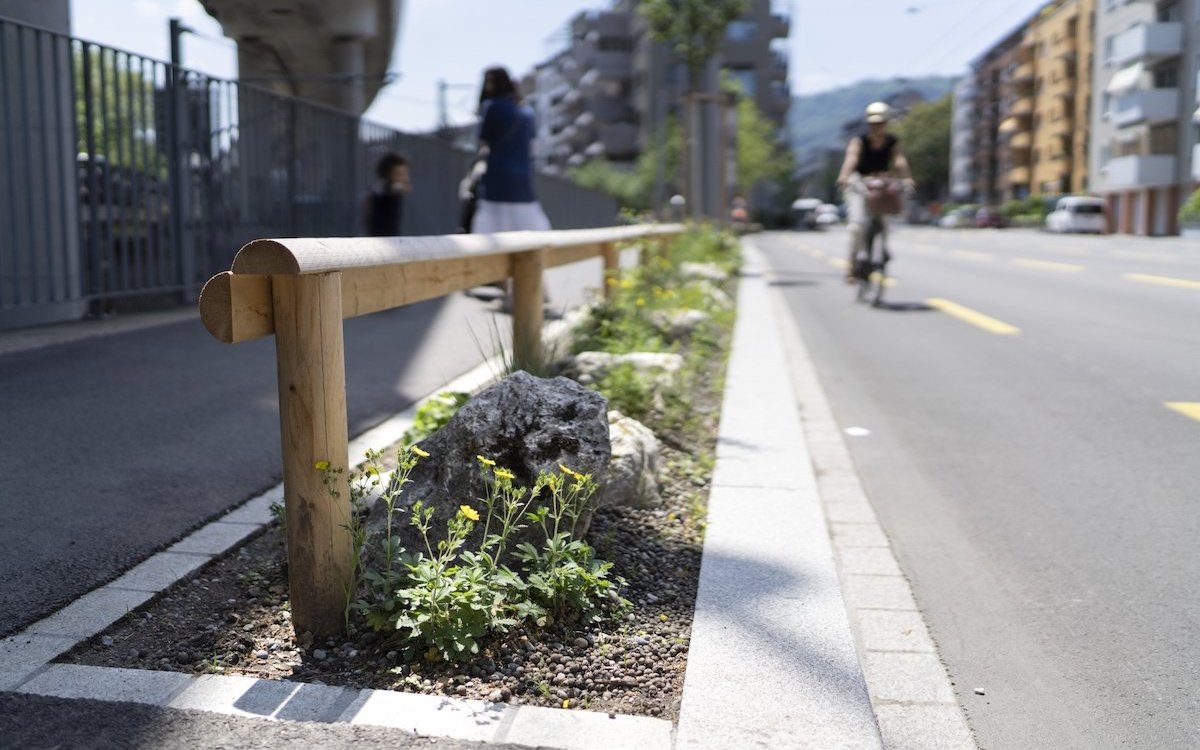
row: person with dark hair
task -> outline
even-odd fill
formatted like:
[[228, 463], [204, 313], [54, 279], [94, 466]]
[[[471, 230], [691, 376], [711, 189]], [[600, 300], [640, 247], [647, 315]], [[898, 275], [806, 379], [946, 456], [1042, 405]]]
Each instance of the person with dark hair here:
[[493, 67], [485, 70], [480, 95], [480, 125], [478, 133], [482, 154], [486, 154], [486, 167], [480, 183], [481, 188], [470, 230], [476, 233], [488, 233], [521, 230], [547, 230], [551, 228], [534, 191], [534, 168], [532, 160], [532, 142], [536, 132], [535, 118], [532, 109], [522, 102], [516, 85], [504, 67]]
[[367, 202], [365, 223], [368, 236], [397, 236], [401, 234], [404, 202], [405, 195], [412, 190], [410, 169], [408, 160], [397, 152], [388, 152], [377, 161], [375, 171], [380, 186], [372, 192]]

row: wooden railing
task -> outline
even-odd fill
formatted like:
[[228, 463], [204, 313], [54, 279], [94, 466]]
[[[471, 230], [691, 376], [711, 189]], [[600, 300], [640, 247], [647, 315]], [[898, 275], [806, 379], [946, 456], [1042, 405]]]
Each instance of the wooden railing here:
[[216, 339], [230, 344], [275, 335], [292, 620], [297, 633], [329, 634], [342, 629], [344, 609], [353, 574], [349, 497], [346, 471], [337, 478], [338, 500], [334, 500], [316, 463], [327, 460], [333, 467], [349, 468], [343, 337], [343, 319], [394, 308], [505, 279], [512, 279], [512, 359], [518, 369], [541, 360], [543, 269], [600, 256], [606, 278], [618, 274], [618, 245], [640, 239], [659, 241], [682, 231], [679, 225], [645, 225], [577, 230], [390, 238], [256, 239], [236, 254], [231, 270], [210, 278], [199, 300], [202, 323]]

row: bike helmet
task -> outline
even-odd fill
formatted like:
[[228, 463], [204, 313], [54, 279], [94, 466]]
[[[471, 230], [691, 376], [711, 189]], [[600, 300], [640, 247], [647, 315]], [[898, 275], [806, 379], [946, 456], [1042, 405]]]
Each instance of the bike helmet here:
[[890, 119], [892, 112], [890, 106], [884, 102], [873, 102], [866, 107], [865, 114], [866, 123], [885, 123]]

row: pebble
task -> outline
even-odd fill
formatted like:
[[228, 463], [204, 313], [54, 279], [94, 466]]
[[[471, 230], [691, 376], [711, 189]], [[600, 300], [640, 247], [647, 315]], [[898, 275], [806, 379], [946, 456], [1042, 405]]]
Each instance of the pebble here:
[[101, 645], [105, 647], [109, 647], [113, 646], [114, 642], [113, 638], [110, 636], [103, 636], [101, 639]]
[[319, 661], [325, 660], [328, 655], [326, 651], [322, 649], [315, 649], [312, 653], [313, 658]]
[[985, 690], [982, 688], [978, 688], [978, 687], [974, 689], [974, 693], [981, 696], [985, 695]]
[[583, 637], [578, 637], [573, 640], [573, 645], [578, 648], [586, 648], [591, 645], [588, 639]]

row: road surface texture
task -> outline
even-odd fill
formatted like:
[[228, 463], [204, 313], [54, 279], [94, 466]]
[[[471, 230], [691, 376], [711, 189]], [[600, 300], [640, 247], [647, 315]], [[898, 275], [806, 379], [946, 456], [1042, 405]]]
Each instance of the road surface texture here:
[[982, 749], [1200, 748], [1200, 490], [1200, 245], [1185, 240], [1058, 236], [1036, 232], [898, 227], [892, 237], [894, 283], [881, 309], [853, 302], [853, 290], [843, 284], [846, 232], [773, 233], [758, 237], [819, 371], [834, 412], [849, 441], [856, 466], [928, 622]]

